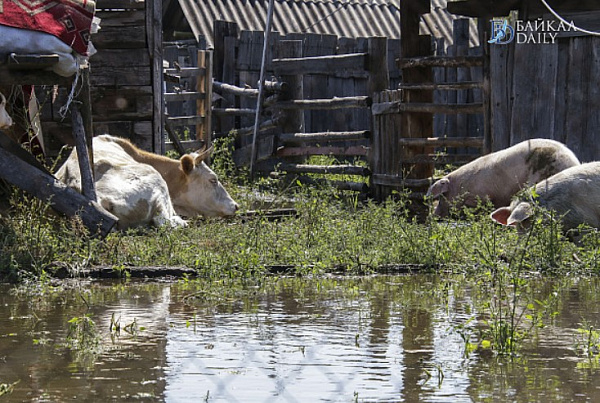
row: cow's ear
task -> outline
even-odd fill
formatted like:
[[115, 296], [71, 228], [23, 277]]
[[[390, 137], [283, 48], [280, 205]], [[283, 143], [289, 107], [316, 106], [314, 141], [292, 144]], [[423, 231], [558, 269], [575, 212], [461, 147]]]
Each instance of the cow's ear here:
[[213, 151], [213, 147], [211, 145], [211, 147], [202, 151], [198, 151], [198, 155], [199, 154], [196, 158], [196, 164], [198, 164], [203, 161], [211, 155]]
[[431, 197], [436, 198], [445, 193], [448, 192], [449, 186], [449, 179], [447, 178], [442, 178], [430, 186], [426, 195], [427, 197]]
[[192, 157], [188, 154], [185, 155], [180, 158], [181, 168], [185, 174], [190, 174], [193, 170], [195, 165], [194, 164], [194, 158]]
[[511, 213], [511, 211], [509, 207], [501, 207], [492, 212], [490, 216], [492, 220], [496, 222], [506, 226]]

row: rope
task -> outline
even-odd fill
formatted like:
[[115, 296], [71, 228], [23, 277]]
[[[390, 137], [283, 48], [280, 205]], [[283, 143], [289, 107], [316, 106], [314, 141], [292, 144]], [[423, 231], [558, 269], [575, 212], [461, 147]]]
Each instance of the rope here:
[[60, 108], [58, 112], [62, 119], [65, 119], [68, 112], [70, 106], [74, 99], [76, 95], [75, 93], [77, 86], [81, 73], [81, 67], [78, 59], [76, 59], [77, 68], [75, 77], [73, 81], [72, 87], [70, 92], [66, 103]]
[[558, 14], [555, 10], [551, 8], [545, 0], [540, 0], [543, 5], [547, 8], [549, 12], [562, 22], [572, 27], [576, 30], [583, 33], [590, 35], [596, 36], [600, 36], [600, 32], [596, 32], [583, 29], [574, 25], [574, 23], [566, 21], [565, 19]]

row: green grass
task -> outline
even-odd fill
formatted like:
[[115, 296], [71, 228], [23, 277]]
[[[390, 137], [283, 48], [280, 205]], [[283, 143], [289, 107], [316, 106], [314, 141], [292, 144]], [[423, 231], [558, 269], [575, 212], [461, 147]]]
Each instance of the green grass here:
[[[600, 270], [598, 231], [591, 231], [578, 246], [563, 237], [557, 225], [534, 224], [530, 233], [519, 237], [513, 229], [502, 227], [492, 222], [484, 207], [481, 214], [468, 213], [462, 220], [418, 220], [409, 212], [411, 200], [400, 195], [383, 203], [361, 202], [354, 194], [342, 194], [325, 186], [309, 186], [283, 180], [260, 179], [250, 184], [246, 171], [237, 171], [231, 160], [231, 139], [221, 139], [216, 142], [212, 165], [221, 178], [228, 178], [225, 185], [242, 207], [239, 217], [228, 220], [218, 219], [193, 219], [188, 228], [174, 229], [165, 227], [112, 233], [104, 240], [89, 238], [78, 220], [61, 218], [51, 214], [47, 205], [15, 192], [9, 212], [0, 218], [0, 277], [14, 281], [43, 276], [51, 267], [62, 266], [74, 271], [99, 265], [121, 268], [132, 266], [183, 266], [196, 269], [203, 277], [259, 277], [275, 266], [286, 266], [301, 274], [336, 272], [351, 273], [373, 273], [398, 265], [417, 265], [429, 268], [493, 274], [510, 273], [515, 278], [531, 272], [596, 272]], [[298, 214], [274, 221], [261, 214], [244, 218], [244, 210], [277, 208], [282, 206], [294, 207]], [[322, 158], [317, 162], [330, 164], [334, 162]]]

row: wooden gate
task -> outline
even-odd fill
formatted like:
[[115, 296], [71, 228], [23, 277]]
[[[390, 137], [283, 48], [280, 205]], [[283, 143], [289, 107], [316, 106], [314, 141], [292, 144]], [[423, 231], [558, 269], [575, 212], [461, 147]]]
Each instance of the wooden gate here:
[[[452, 56], [435, 56], [431, 54], [431, 37], [418, 35], [418, 13], [402, 12], [403, 38], [416, 38], [402, 42], [403, 58], [397, 60], [397, 65], [402, 71], [403, 81], [398, 90], [381, 92], [375, 96], [372, 108], [373, 118], [373, 136], [371, 165], [373, 194], [376, 199], [383, 200], [395, 190], [410, 191], [410, 198], [422, 200], [427, 187], [435, 180], [434, 171], [436, 166], [466, 162], [490, 151], [488, 58], [459, 52]], [[473, 137], [457, 136], [457, 133], [434, 133], [433, 117], [437, 114], [464, 116], [474, 114], [483, 114], [483, 126], [479, 136]], [[457, 75], [457, 82], [438, 82], [434, 80], [433, 69], [482, 69], [480, 81], [461, 81], [471, 75]], [[473, 102], [473, 97], [457, 96], [436, 97], [447, 103], [434, 103], [433, 91], [460, 94], [473, 89], [483, 90], [482, 102]], [[456, 37], [468, 37], [468, 20], [457, 20], [454, 25]], [[471, 150], [470, 154], [451, 152], [451, 147]], [[459, 124], [467, 119], [458, 119]], [[444, 77], [450, 76], [446, 74], [437, 75]], [[452, 98], [456, 103], [447, 102]]]
[[165, 69], [167, 85], [164, 96], [167, 115], [165, 127], [171, 141], [165, 144], [166, 150], [175, 149], [182, 155], [186, 149], [198, 149], [202, 145], [210, 146], [212, 140], [211, 125], [212, 71], [212, 51], [198, 50], [194, 41], [190, 44], [182, 43], [166, 44], [165, 49], [165, 56], [171, 65]]

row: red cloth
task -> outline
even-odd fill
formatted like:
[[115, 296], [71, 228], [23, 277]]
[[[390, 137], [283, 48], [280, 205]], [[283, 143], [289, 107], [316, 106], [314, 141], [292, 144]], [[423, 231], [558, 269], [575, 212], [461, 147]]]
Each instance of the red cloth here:
[[92, 21], [95, 11], [95, 2], [90, 0], [0, 0], [0, 24], [13, 27], [45, 32], [54, 35], [70, 46], [77, 52], [86, 56]]

